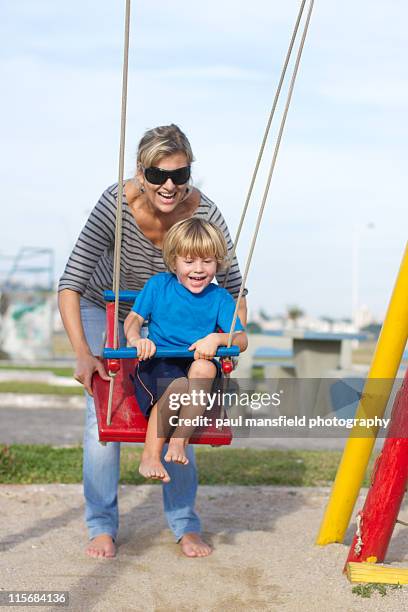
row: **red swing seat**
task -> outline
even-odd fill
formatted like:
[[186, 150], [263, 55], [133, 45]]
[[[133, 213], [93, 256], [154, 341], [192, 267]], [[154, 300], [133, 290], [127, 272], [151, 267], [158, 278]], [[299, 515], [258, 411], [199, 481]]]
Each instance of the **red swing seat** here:
[[[137, 361], [136, 357], [130, 358], [119, 358], [125, 354], [129, 354], [133, 349], [120, 349], [116, 351], [106, 348], [104, 352], [114, 359], [104, 359], [105, 370], [108, 371], [113, 369], [117, 370], [114, 380], [111, 419], [110, 425], [107, 424], [108, 403], [110, 382], [104, 380], [96, 373], [93, 377], [92, 383], [98, 426], [100, 442], [116, 441], [141, 443], [145, 441], [147, 425], [147, 420], [140, 410], [134, 393], [133, 378]], [[215, 446], [230, 445], [232, 440], [232, 430], [226, 426], [217, 429], [213, 421], [209, 426], [196, 429], [190, 441], [194, 444], [207, 444]], [[114, 303], [109, 301], [106, 305], [107, 319], [107, 344], [113, 346], [113, 331]], [[105, 292], [105, 299], [111, 299], [113, 292]], [[132, 299], [136, 295], [132, 293]]]

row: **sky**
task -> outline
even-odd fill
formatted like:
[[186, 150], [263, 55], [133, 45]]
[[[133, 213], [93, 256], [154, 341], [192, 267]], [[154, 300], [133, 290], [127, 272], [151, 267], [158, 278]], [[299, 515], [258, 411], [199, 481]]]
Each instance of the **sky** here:
[[[316, 1], [266, 208], [247, 283], [250, 309], [262, 308], [271, 314], [283, 313], [289, 305], [297, 305], [312, 316], [350, 317], [352, 307], [353, 235], [357, 242], [358, 298], [379, 319], [383, 319], [406, 244], [407, 207], [406, 198], [408, 78], [406, 73], [408, 5], [400, 0]], [[117, 181], [123, 44], [124, 0], [72, 0], [68, 3], [45, 0], [2, 0], [0, 10], [0, 72], [3, 92], [0, 101], [2, 212], [3, 227], [0, 256], [14, 255], [23, 245], [54, 248], [58, 278], [81, 228], [104, 188]], [[137, 145], [146, 128], [176, 122], [189, 137], [195, 156], [193, 175], [195, 184], [220, 207], [234, 236], [299, 7], [300, 0], [275, 0], [185, 2], [165, 0], [158, 4], [142, 1], [132, 3], [125, 175], [130, 177], [134, 174]], [[279, 124], [275, 121], [238, 251], [240, 263], [243, 269]]]

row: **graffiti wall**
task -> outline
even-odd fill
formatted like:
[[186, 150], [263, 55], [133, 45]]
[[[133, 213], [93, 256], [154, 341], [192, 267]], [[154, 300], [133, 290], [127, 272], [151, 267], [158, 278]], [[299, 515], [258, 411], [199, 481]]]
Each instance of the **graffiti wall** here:
[[48, 292], [33, 292], [6, 292], [1, 294], [0, 303], [0, 347], [3, 358], [29, 360], [48, 359], [52, 357], [52, 338], [53, 316], [55, 297]]

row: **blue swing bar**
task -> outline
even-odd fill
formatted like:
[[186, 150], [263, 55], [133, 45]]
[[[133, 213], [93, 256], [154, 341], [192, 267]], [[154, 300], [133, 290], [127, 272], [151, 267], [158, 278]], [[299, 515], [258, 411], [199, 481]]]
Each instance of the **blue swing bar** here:
[[[194, 353], [186, 348], [175, 349], [162, 347], [158, 347], [153, 357], [156, 358], [168, 358], [172, 357], [177, 358], [192, 358]], [[127, 348], [121, 348], [116, 350], [111, 348], [105, 348], [103, 352], [103, 357], [107, 359], [117, 358], [134, 359], [137, 357], [137, 350], [133, 347], [129, 347]], [[239, 347], [233, 346], [229, 348], [221, 347], [217, 350], [216, 357], [230, 357], [239, 356]]]
[[[125, 290], [123, 291], [119, 291], [119, 301], [127, 303], [133, 303], [140, 292], [138, 291]], [[112, 290], [107, 290], [102, 293], [106, 302], [115, 302], [115, 294]]]

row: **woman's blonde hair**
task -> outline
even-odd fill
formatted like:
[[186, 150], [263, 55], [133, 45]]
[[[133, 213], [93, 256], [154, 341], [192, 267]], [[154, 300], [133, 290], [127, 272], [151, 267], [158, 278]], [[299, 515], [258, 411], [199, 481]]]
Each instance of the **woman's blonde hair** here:
[[197, 218], [191, 218], [181, 221], [172, 226], [166, 235], [163, 246], [163, 259], [168, 269], [174, 273], [175, 267], [176, 257], [202, 257], [200, 258], [214, 257], [217, 262], [217, 271], [225, 266], [228, 253], [227, 246], [223, 233], [217, 226], [210, 222]]
[[167, 126], [160, 126], [146, 131], [141, 140], [138, 147], [137, 160], [138, 165], [141, 165], [146, 168], [150, 167], [156, 164], [159, 160], [165, 156], [180, 152], [186, 154], [188, 166], [194, 161], [194, 158], [191, 146], [186, 136], [177, 125], [172, 124]]

